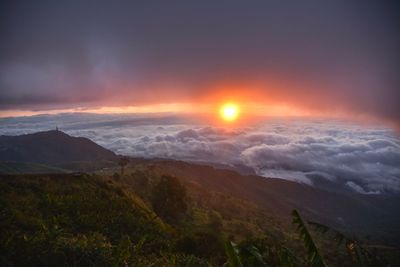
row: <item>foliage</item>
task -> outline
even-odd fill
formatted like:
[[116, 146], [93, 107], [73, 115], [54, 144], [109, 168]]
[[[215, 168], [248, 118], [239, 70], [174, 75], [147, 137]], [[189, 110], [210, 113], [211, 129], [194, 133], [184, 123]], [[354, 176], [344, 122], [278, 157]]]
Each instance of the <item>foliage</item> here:
[[220, 263], [224, 261], [224, 247], [221, 235], [217, 232], [216, 232], [211, 229], [203, 228], [201, 229], [191, 229], [193, 230], [183, 232], [181, 237], [178, 238], [176, 245], [177, 250], [190, 255], [194, 255], [198, 257], [207, 259], [211, 262], [216, 264]]
[[355, 266], [364, 267], [370, 266], [371, 267], [386, 266], [389, 264], [385, 260], [369, 249], [374, 248], [374, 246], [370, 246], [364, 245], [359, 241], [353, 238], [348, 237], [341, 232], [327, 226], [316, 222], [307, 222], [312, 226], [319, 232], [323, 234], [331, 233], [338, 245], [344, 245], [347, 252], [352, 261]]
[[248, 245], [246, 246], [239, 246], [239, 254], [244, 266], [264, 267], [267, 266], [259, 250], [256, 246], [252, 245]]
[[225, 250], [228, 261], [223, 266], [236, 267], [266, 267], [267, 265], [262, 256], [259, 250], [256, 246], [247, 244], [237, 245], [233, 242], [229, 241], [225, 241]]
[[118, 164], [121, 168], [121, 178], [124, 174], [124, 169], [125, 167], [129, 162], [130, 161], [128, 157], [124, 156], [120, 157], [118, 160]]
[[170, 176], [162, 176], [159, 182], [155, 186], [153, 190], [152, 199], [152, 204], [153, 208], [157, 215], [169, 223], [176, 224], [184, 215], [187, 210], [187, 206], [186, 201], [187, 200], [186, 191], [185, 187], [181, 184], [177, 178]]
[[297, 230], [299, 233], [300, 237], [303, 241], [307, 251], [309, 265], [313, 267], [322, 267], [326, 266], [320, 253], [316, 245], [315, 244], [313, 239], [305, 224], [297, 210], [293, 210], [292, 213], [293, 219], [293, 223], [297, 226]]
[[[157, 173], [152, 174], [145, 170], [138, 170], [117, 180], [111, 177], [117, 168], [109, 171], [109, 175], [70, 174], [38, 175], [27, 175], [0, 177], [0, 266], [53, 266], [221, 266], [224, 262], [226, 266], [281, 266], [286, 267], [309, 266], [324, 266], [320, 252], [324, 247], [317, 247], [300, 215], [294, 211], [292, 215], [302, 242], [295, 238], [295, 232], [276, 223], [266, 214], [251, 202], [219, 192], [205, 191], [197, 186], [182, 182], [178, 178]], [[383, 266], [379, 264], [373, 265], [370, 247], [360, 246], [361, 242], [348, 238], [324, 225], [311, 223], [318, 232], [333, 233], [334, 239], [345, 244], [353, 261], [341, 262], [339, 266], [354, 266], [360, 258], [365, 266]], [[331, 238], [321, 239], [331, 245]], [[308, 254], [304, 254], [303, 242]], [[224, 241], [228, 239], [236, 242]]]
[[168, 233], [158, 223], [150, 221], [148, 217], [149, 211], [144, 212], [143, 207], [136, 207], [120, 188], [95, 177], [84, 176], [79, 178], [66, 175], [53, 176], [4, 178], [0, 180], [0, 237], [1, 251], [0, 266], [25, 266], [28, 261], [31, 266], [99, 266], [124, 265], [124, 261], [132, 263], [143, 258], [158, 257], [157, 252], [168, 243], [167, 239]]
[[225, 266], [230, 267], [243, 267], [243, 265], [240, 258], [239, 253], [237, 246], [233, 242], [229, 241], [226, 241], [225, 244], [225, 249], [228, 261], [227, 262], [225, 265]]

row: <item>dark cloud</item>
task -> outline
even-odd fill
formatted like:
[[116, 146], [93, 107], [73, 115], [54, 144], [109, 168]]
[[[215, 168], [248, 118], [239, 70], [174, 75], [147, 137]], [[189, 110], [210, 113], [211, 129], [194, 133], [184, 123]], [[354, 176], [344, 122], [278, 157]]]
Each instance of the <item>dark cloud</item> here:
[[146, 102], [190, 101], [213, 92], [216, 84], [227, 82], [234, 84], [257, 84], [267, 100], [289, 103], [309, 108], [333, 110], [342, 109], [376, 115], [400, 121], [398, 100], [400, 96], [398, 74], [399, 66], [398, 7], [395, 1], [253, 1], [203, 1], [199, 2], [185, 1], [134, 2], [120, 1], [1, 1], [0, 12], [0, 105], [1, 109], [21, 108], [30, 109], [79, 106], [136, 104]]
[[108, 115], [66, 114], [60, 115], [5, 119], [0, 119], [0, 134], [18, 134], [51, 129], [57, 125], [69, 134], [87, 137], [104, 146], [120, 154], [150, 158], [158, 157], [200, 162], [211, 164], [224, 164], [228, 166], [248, 166], [260, 175], [291, 180], [317, 186], [322, 184], [331, 189], [335, 187], [360, 193], [400, 193], [400, 138], [388, 128], [365, 126], [347, 122], [320, 120], [271, 120], [257, 126], [244, 128], [230, 128], [211, 127], [192, 122], [185, 117], [162, 117], [158, 116], [148, 117], [128, 115]]

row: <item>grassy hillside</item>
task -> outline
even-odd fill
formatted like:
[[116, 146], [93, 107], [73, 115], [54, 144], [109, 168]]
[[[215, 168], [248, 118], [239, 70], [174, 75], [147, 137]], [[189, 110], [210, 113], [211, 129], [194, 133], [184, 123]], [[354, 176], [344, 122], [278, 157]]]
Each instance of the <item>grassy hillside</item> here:
[[[51, 266], [220, 266], [229, 260], [226, 244], [228, 240], [239, 244], [236, 248], [241, 258], [253, 259], [244, 252], [256, 250], [269, 266], [307, 266], [306, 251], [302, 242], [293, 226], [282, 224], [256, 204], [245, 199], [219, 191], [208, 190], [201, 185], [192, 182], [184, 184], [172, 176], [165, 176], [159, 169], [147, 170], [142, 164], [129, 167], [122, 178], [118, 173], [97, 175], [81, 174], [24, 175], [0, 177], [0, 266], [7, 266]], [[334, 240], [311, 231], [324, 258], [331, 266], [353, 266], [343, 247], [336, 246]], [[390, 260], [396, 252], [392, 252], [387, 258]], [[284, 259], [292, 259], [291, 263], [286, 264]]]
[[161, 267], [165, 262], [173, 265], [178, 260], [183, 263], [190, 262], [201, 265], [205, 261], [189, 255], [180, 255], [179, 251], [173, 248], [177, 235], [176, 230], [164, 223], [154, 213], [141, 199], [112, 181], [95, 176], [52, 175], [3, 176], [0, 181], [0, 197], [1, 211], [0, 215], [1, 241], [1, 266], [38, 266], [121, 266], [125, 264], [143, 266], [154, 264]]
[[63, 173], [68, 171], [66, 169], [40, 164], [31, 163], [9, 162], [0, 162], [0, 174], [13, 174], [30, 173], [34, 174], [45, 173]]
[[[372, 238], [375, 242], [396, 245], [400, 245], [400, 231], [398, 225], [400, 225], [400, 217], [399, 213], [400, 201], [400, 196], [381, 196], [354, 194], [342, 194], [326, 191], [305, 185], [280, 179], [270, 179], [253, 175], [245, 176], [230, 170], [218, 169], [208, 166], [197, 165], [179, 161], [161, 160], [149, 160], [145, 161], [133, 162], [126, 168], [126, 175], [134, 177], [136, 173], [151, 176], [169, 175], [177, 177], [191, 190], [202, 190], [199, 199], [204, 200], [210, 192], [226, 195], [240, 200], [251, 204], [270, 217], [282, 222], [290, 223], [291, 219], [290, 214], [293, 209], [297, 209], [309, 220], [317, 221], [331, 226], [346, 233], [365, 238]], [[119, 170], [110, 168], [110, 172]]]
[[[93, 175], [55, 174], [51, 175], [30, 175], [4, 176], [0, 178], [1, 228], [2, 244], [1, 266], [24, 266], [28, 262], [34, 266], [51, 265], [108, 266], [125, 264], [143, 266], [153, 264], [157, 266], [199, 266], [220, 265], [225, 262], [223, 239], [226, 233], [232, 232], [231, 239], [243, 239], [246, 234], [262, 233], [261, 229], [250, 222], [245, 222], [243, 216], [251, 216], [241, 209], [245, 203], [238, 203], [233, 199], [223, 200], [225, 196], [220, 196], [222, 201], [216, 209], [207, 210], [194, 204], [193, 199], [188, 196], [184, 199], [188, 206], [180, 216], [169, 219], [157, 215], [153, 210], [153, 194], [154, 184], [148, 184], [136, 190], [141, 192], [142, 197], [135, 193], [132, 186], [140, 184], [140, 179], [123, 178]], [[223, 218], [218, 211], [228, 207], [224, 214], [231, 214], [232, 219]], [[241, 210], [236, 217], [232, 209]], [[226, 232], [221, 229], [226, 228], [230, 230]], [[166, 207], [165, 210], [172, 211]]]

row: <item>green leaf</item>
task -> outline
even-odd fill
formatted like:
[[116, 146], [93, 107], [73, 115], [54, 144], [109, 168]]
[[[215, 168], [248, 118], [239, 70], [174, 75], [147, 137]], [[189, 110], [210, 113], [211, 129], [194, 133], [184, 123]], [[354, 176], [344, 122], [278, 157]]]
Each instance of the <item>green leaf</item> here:
[[317, 247], [314, 242], [311, 235], [308, 230], [305, 224], [297, 210], [293, 210], [292, 212], [293, 222], [297, 227], [297, 231], [298, 231], [301, 239], [302, 239], [307, 251], [309, 265], [313, 267], [324, 267], [326, 266], [321, 255], [320, 254]]
[[233, 267], [243, 267], [243, 266], [239, 257], [238, 251], [236, 246], [237, 245], [232, 242], [228, 240], [228, 241], [225, 242], [225, 252], [228, 259], [228, 265], [226, 266]]

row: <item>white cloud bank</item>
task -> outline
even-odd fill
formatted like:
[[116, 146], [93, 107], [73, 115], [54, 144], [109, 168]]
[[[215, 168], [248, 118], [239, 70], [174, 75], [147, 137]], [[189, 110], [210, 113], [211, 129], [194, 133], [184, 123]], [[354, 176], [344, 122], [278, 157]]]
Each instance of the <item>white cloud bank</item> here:
[[330, 185], [338, 185], [354, 192], [367, 194], [384, 193], [400, 193], [400, 139], [391, 129], [376, 127], [369, 127], [337, 121], [307, 120], [270, 120], [253, 127], [228, 129], [188, 123], [185, 119], [173, 116], [163, 117], [144, 117], [108, 115], [65, 114], [52, 116], [40, 116], [0, 120], [0, 134], [19, 134], [51, 129], [57, 125], [63, 130], [71, 135], [88, 137], [99, 144], [120, 154], [149, 158], [158, 157], [232, 165], [246, 165], [262, 176], [280, 178], [311, 184], [321, 181]]

